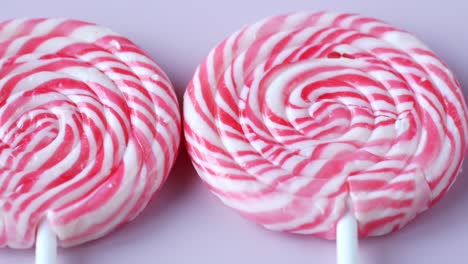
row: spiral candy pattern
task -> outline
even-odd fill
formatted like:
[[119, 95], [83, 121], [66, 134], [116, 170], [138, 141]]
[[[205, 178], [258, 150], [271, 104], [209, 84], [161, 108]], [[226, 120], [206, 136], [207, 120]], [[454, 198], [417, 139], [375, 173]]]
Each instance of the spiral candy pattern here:
[[269, 18], [244, 28], [227, 38], [212, 51], [197, 69], [184, 97], [184, 124], [186, 143], [195, 168], [213, 192], [227, 205], [269, 229], [304, 234], [311, 234], [330, 239], [336, 238], [336, 223], [348, 210], [358, 220], [360, 237], [384, 235], [399, 229], [438, 201], [454, 182], [464, 157], [467, 145], [467, 110], [459, 84], [445, 64], [427, 47], [412, 35], [378, 20], [354, 14], [321, 12], [317, 13], [297, 13]]
[[165, 180], [174, 161], [180, 138], [180, 119], [177, 100], [170, 82], [159, 66], [140, 49], [127, 39], [105, 28], [81, 21], [58, 19], [19, 19], [0, 22], [0, 245], [16, 248], [30, 247], [34, 244], [36, 228], [41, 221], [47, 220], [57, 236], [61, 246], [72, 246], [101, 237], [120, 225], [132, 220], [141, 212]]

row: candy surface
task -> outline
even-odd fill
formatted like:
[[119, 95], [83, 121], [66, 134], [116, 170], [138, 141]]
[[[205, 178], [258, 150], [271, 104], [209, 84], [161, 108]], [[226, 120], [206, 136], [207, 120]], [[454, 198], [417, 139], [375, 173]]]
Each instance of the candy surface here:
[[30, 247], [34, 244], [36, 228], [41, 221], [47, 220], [58, 237], [61, 246], [72, 246], [101, 237], [120, 225], [132, 220], [141, 212], [165, 180], [174, 161], [180, 138], [180, 118], [177, 100], [170, 81], [155, 62], [129, 40], [105, 28], [81, 21], [53, 19], [8, 20], [0, 25], [0, 245], [18, 248]]
[[335, 239], [337, 222], [349, 209], [358, 221], [360, 237], [383, 235], [399, 229], [434, 204], [444, 195], [455, 180], [465, 154], [467, 143], [467, 110], [459, 84], [447, 67], [427, 46], [410, 34], [377, 20], [352, 14], [322, 12], [318, 13], [300, 13], [269, 18], [244, 28], [227, 38], [212, 51], [199, 67], [189, 85], [184, 98], [184, 124], [186, 143], [194, 165], [200, 176], [223, 202], [247, 217], [269, 229], [304, 234], [311, 234], [330, 239]]

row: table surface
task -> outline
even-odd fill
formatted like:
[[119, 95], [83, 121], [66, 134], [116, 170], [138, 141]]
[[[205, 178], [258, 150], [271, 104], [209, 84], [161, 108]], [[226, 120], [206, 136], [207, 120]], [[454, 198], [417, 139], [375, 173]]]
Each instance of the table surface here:
[[[426, 42], [453, 70], [468, 94], [468, 75], [466, 71], [468, 56], [468, 20], [466, 16], [468, 3], [456, 0], [437, 0], [415, 1], [402, 0], [384, 1], [363, 0], [345, 1], [260, 1], [244, 0], [228, 1], [206, 0], [188, 1], [176, 0], [156, 1], [152, 0], [112, 1], [82, 0], [77, 1], [45, 0], [37, 1], [12, 0], [1, 2], [0, 19], [19, 17], [64, 17], [85, 20], [104, 25], [130, 38], [150, 54], [165, 70], [173, 82], [180, 99], [197, 65], [216, 44], [226, 36], [242, 26], [264, 17], [292, 11], [311, 10], [334, 10], [359, 13], [385, 20], [396, 26], [409, 30]], [[184, 148], [164, 189], [140, 216], [135, 221], [100, 240], [70, 249], [60, 249], [59, 264], [136, 263], [201, 263], [205, 264], [216, 263], [230, 264], [245, 263], [335, 263], [335, 246], [333, 242], [310, 237], [283, 234], [267, 231], [242, 218], [238, 214], [222, 205], [199, 180], [190, 163]], [[400, 231], [388, 236], [363, 240], [360, 244], [361, 264], [420, 263], [430, 264], [451, 263], [468, 263], [468, 169], [465, 170], [452, 189], [441, 202]], [[11, 264], [33, 263], [33, 250], [0, 249], [0, 264]]]

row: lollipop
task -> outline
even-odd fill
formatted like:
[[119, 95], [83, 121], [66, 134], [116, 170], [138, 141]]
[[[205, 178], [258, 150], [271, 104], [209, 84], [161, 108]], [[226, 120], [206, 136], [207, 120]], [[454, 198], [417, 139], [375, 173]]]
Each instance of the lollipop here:
[[165, 180], [174, 161], [179, 143], [180, 129], [177, 99], [170, 82], [160, 68], [140, 49], [127, 39], [105, 28], [81, 21], [53, 19], [8, 20], [0, 25], [0, 245], [15, 248], [27, 248], [33, 246], [39, 226], [36, 248], [38, 263], [54, 263], [55, 242], [64, 247], [76, 245], [102, 237], [117, 227], [134, 219], [144, 208]]
[[[338, 263], [355, 263], [356, 237], [384, 235], [399, 229], [438, 201], [448, 190], [456, 178], [467, 147], [467, 111], [461, 90], [453, 75], [435, 54], [414, 36], [378, 20], [352, 14], [322, 12], [318, 13], [300, 13], [270, 18], [244, 28], [226, 39], [213, 50], [199, 67], [189, 85], [184, 98], [184, 126], [187, 146], [194, 165], [200, 176], [223, 202], [247, 217], [271, 230], [314, 235], [328, 239], [338, 239]], [[350, 249], [349, 255], [342, 251]]]

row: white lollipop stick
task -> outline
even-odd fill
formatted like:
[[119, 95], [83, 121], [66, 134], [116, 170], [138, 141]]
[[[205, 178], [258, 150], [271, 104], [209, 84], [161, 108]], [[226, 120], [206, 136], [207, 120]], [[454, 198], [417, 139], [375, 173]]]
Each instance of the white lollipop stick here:
[[36, 241], [36, 259], [35, 264], [57, 264], [57, 240], [56, 236], [50, 227], [47, 221], [43, 221], [40, 225], [38, 229]]
[[336, 243], [337, 247], [337, 264], [358, 264], [358, 232], [357, 223], [354, 217], [349, 212], [337, 223], [337, 239]]

